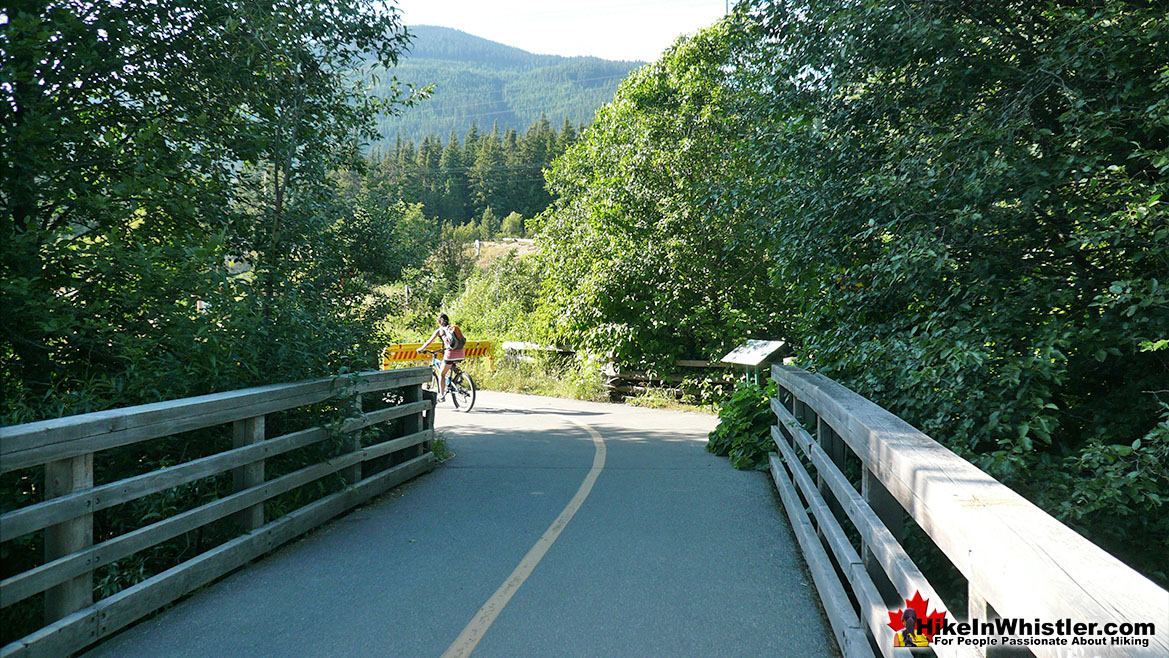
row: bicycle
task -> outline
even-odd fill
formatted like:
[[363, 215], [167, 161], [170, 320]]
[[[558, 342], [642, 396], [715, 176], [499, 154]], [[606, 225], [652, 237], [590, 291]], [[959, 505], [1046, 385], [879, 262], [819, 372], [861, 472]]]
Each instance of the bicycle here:
[[[473, 379], [470, 374], [462, 371], [457, 362], [453, 364], [447, 379], [445, 390], [456, 411], [469, 412], [474, 405], [476, 397], [476, 387]], [[424, 384], [424, 388], [437, 394], [439, 390], [438, 383], [443, 364], [440, 356], [443, 352], [439, 350], [420, 350], [420, 353], [430, 355], [431, 361], [432, 376], [428, 384]]]

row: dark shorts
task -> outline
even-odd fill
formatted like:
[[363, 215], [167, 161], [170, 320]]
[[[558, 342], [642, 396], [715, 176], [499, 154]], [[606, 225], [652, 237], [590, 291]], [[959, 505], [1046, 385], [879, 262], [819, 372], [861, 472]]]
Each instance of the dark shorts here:
[[444, 357], [443, 362], [445, 364], [454, 364], [462, 362], [463, 360], [462, 358], [454, 359], [445, 359]]

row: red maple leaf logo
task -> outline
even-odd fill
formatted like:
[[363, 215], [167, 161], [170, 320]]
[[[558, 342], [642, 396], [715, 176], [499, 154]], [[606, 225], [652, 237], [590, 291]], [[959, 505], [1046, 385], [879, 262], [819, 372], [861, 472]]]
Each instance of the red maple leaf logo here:
[[[906, 600], [906, 605], [917, 613], [917, 618], [921, 621], [920, 628], [923, 635], [931, 642], [937, 630], [941, 629], [945, 619], [946, 611], [936, 611], [927, 615], [928, 599], [923, 599], [918, 591], [915, 591], [914, 598]], [[904, 627], [902, 616], [905, 609], [900, 609], [895, 612], [889, 611], [890, 622], [888, 626], [895, 632], [901, 631]]]

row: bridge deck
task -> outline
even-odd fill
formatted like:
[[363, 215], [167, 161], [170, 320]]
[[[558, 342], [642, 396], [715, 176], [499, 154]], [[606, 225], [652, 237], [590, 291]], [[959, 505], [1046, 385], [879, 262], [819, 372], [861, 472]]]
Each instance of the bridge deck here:
[[[466, 416], [441, 409], [437, 424], [457, 456], [446, 465], [194, 595], [178, 605], [96, 647], [88, 656], [437, 656], [474, 650], [474, 656], [821, 656], [836, 652], [810, 580], [766, 474], [735, 472], [725, 460], [705, 453], [705, 436], [716, 420], [706, 415], [483, 392], [474, 412]], [[579, 507], [565, 525], [565, 511]]]

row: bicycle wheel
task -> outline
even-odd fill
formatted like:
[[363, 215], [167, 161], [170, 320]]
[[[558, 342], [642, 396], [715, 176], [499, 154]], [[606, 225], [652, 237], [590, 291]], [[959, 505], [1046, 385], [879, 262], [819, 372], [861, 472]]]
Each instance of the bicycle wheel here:
[[429, 392], [435, 394], [435, 407], [438, 407], [438, 373], [430, 372], [430, 380], [422, 384], [422, 390], [429, 390]]
[[451, 389], [450, 394], [456, 410], [464, 412], [469, 412], [474, 405], [476, 397], [476, 390], [474, 382], [470, 374], [460, 372], [452, 376], [450, 383]]
[[423, 384], [423, 390], [428, 391], [433, 393], [437, 396], [439, 391], [438, 382], [438, 377], [437, 373], [432, 372], [432, 376], [428, 381]]

